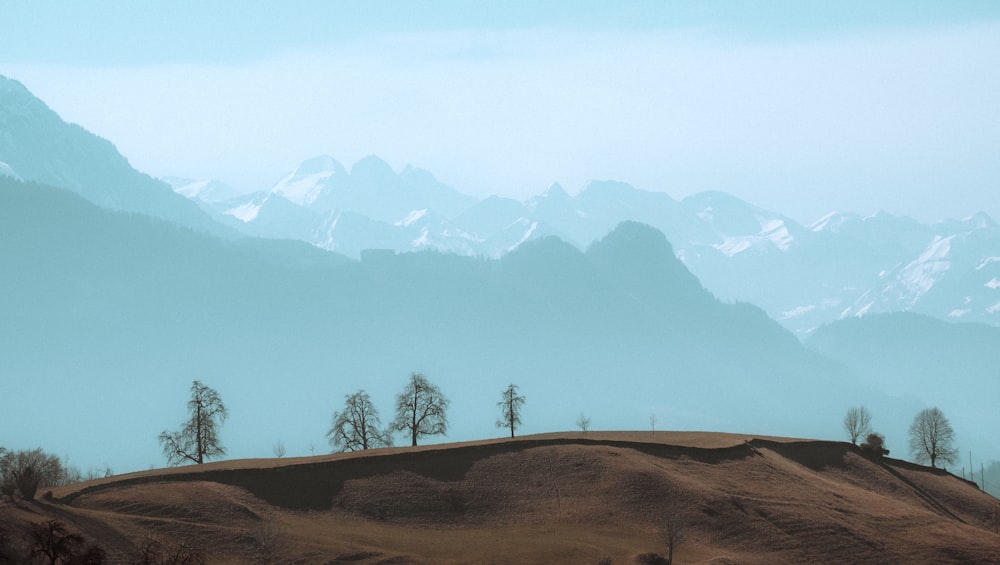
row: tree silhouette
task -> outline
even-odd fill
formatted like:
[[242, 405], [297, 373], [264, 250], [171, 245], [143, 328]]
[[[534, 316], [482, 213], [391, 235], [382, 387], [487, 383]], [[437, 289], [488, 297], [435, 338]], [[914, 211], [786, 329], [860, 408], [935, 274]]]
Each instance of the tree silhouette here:
[[396, 417], [391, 427], [395, 431], [409, 431], [411, 438], [412, 446], [416, 446], [420, 437], [433, 435], [446, 434], [447, 428], [447, 422], [446, 413], [449, 402], [436, 386], [432, 384], [421, 373], [412, 373], [409, 381], [401, 394], [397, 395], [396, 408]]
[[22, 497], [27, 500], [32, 500], [40, 487], [52, 486], [63, 483], [66, 476], [65, 470], [58, 457], [45, 453], [40, 447], [33, 450], [5, 451], [0, 456], [0, 492], [12, 497], [15, 491], [19, 491]]
[[857, 445], [857, 440], [862, 437], [871, 432], [871, 414], [865, 406], [853, 407], [849, 408], [844, 418], [843, 423], [844, 428], [848, 433], [852, 444]]
[[382, 431], [380, 419], [377, 411], [369, 396], [363, 389], [351, 395], [345, 395], [345, 405], [343, 411], [334, 412], [331, 429], [326, 434], [332, 447], [337, 451], [355, 451], [381, 447], [387, 447], [392, 445], [392, 439], [390, 433]]
[[946, 463], [953, 463], [957, 459], [958, 451], [954, 446], [955, 434], [949, 422], [940, 409], [934, 407], [923, 410], [917, 414], [909, 430], [911, 452], [918, 463], [924, 463], [929, 462], [932, 468], [936, 466], [936, 462], [940, 460]]
[[229, 415], [220, 397], [216, 391], [196, 380], [191, 385], [191, 398], [188, 403], [189, 418], [180, 432], [173, 433], [163, 432], [158, 436], [169, 465], [177, 465], [186, 461], [201, 464], [208, 458], [218, 457], [226, 454], [219, 437], [219, 428]]
[[859, 447], [862, 453], [876, 458], [880, 458], [889, 454], [891, 452], [884, 447], [885, 439], [882, 434], [875, 432], [870, 432], [867, 436], [864, 442], [861, 443]]
[[97, 546], [92, 544], [87, 544], [85, 539], [76, 533], [70, 532], [66, 525], [56, 520], [50, 520], [45, 522], [33, 523], [29, 528], [26, 537], [30, 558], [36, 561], [42, 560], [53, 565], [59, 563], [87, 565], [99, 565], [105, 562], [105, 552]]
[[521, 413], [522, 407], [526, 399], [523, 395], [518, 395], [518, 386], [511, 384], [502, 392], [502, 400], [496, 405], [501, 408], [501, 417], [496, 423], [497, 428], [509, 428], [512, 439], [515, 434], [515, 429], [522, 424], [521, 417]]
[[665, 561], [666, 565], [671, 565], [673, 561], [674, 552], [687, 538], [687, 532], [684, 520], [676, 516], [668, 516], [664, 521], [659, 531], [659, 538], [663, 542], [667, 549], [667, 555]]

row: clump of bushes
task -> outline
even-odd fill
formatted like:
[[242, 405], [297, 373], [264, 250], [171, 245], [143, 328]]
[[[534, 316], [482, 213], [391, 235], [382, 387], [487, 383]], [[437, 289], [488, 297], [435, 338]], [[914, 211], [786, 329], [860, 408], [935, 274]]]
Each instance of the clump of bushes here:
[[876, 432], [872, 432], [867, 435], [866, 439], [859, 447], [862, 453], [873, 458], [880, 458], [889, 454], [891, 452], [884, 447], [885, 439], [883, 435]]

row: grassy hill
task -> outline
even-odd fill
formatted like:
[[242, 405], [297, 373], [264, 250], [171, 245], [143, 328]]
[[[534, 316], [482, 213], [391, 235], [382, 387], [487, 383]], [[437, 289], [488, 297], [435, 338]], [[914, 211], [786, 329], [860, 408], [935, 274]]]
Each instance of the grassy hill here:
[[996, 532], [997, 500], [952, 474], [892, 459], [868, 460], [847, 443], [690, 432], [591, 432], [536, 435], [518, 438], [290, 459], [240, 460], [137, 473], [56, 489], [42, 501], [0, 505], [0, 518], [16, 527], [54, 517], [104, 546], [116, 561], [124, 561], [155, 540], [162, 548], [193, 546], [213, 563], [273, 562], [284, 563], [593, 563], [608, 557], [614, 563], [631, 563], [641, 553], [666, 551], [656, 533], [668, 516], [684, 523], [688, 536], [675, 555], [675, 563], [994, 563], [1000, 561], [1000, 536]]

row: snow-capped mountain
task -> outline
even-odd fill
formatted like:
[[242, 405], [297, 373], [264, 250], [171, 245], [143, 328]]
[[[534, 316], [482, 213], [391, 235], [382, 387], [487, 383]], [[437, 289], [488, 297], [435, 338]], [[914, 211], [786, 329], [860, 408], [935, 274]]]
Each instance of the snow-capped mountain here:
[[112, 143], [74, 124], [69, 124], [17, 81], [0, 76], [0, 158], [2, 174], [20, 179], [68, 189], [103, 207], [158, 217], [198, 230], [220, 235], [230, 233], [190, 201], [174, 193], [169, 186], [134, 169]]
[[460, 193], [438, 181], [429, 172], [408, 166], [397, 174], [387, 163], [375, 156], [366, 157], [353, 165], [349, 171], [334, 158], [324, 155], [305, 160], [266, 191], [226, 198], [217, 197], [218, 191], [199, 190], [200, 184], [190, 181], [175, 184], [175, 190], [192, 198], [213, 211], [220, 220], [250, 235], [303, 240], [319, 247], [357, 258], [365, 248], [385, 248], [400, 251], [431, 249], [467, 254], [478, 253], [481, 246], [475, 235], [452, 224], [450, 220], [476, 203], [476, 199]]
[[665, 193], [646, 191], [617, 181], [592, 181], [574, 195], [556, 183], [525, 202], [494, 196], [479, 201], [445, 186], [424, 170], [408, 167], [397, 173], [378, 157], [366, 157], [348, 169], [328, 155], [307, 160], [276, 183], [269, 191], [220, 200], [202, 184], [174, 185], [249, 233], [267, 237], [298, 239], [357, 258], [364, 249], [375, 248], [403, 251], [430, 249], [466, 255], [499, 257], [532, 240], [553, 235], [583, 249], [627, 219], [649, 224], [666, 234], [679, 258], [721, 299], [754, 303], [801, 336], [832, 320], [869, 313], [908, 310], [950, 319], [1000, 323], [1000, 228], [982, 213], [965, 220], [927, 224], [883, 212], [867, 217], [849, 213], [831, 213], [806, 226], [778, 213], [765, 210], [724, 192], [704, 192], [677, 201]]
[[159, 179], [168, 184], [176, 193], [196, 201], [207, 203], [218, 203], [236, 198], [241, 195], [236, 189], [224, 183], [213, 180], [207, 181], [176, 177], [171, 176]]

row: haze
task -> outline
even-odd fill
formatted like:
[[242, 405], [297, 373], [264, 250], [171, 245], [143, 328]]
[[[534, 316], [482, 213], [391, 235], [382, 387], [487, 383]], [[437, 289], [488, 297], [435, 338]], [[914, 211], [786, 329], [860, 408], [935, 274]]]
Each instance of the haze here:
[[229, 2], [109, 3], [74, 7], [57, 1], [3, 4], [0, 74], [18, 79], [63, 117], [113, 141], [135, 167], [150, 174], [221, 180], [247, 192], [266, 188], [306, 157], [327, 153], [347, 164], [377, 153], [398, 170], [408, 164], [425, 168], [458, 190], [481, 197], [494, 193], [523, 199], [558, 181], [573, 193], [590, 179], [616, 179], [677, 197], [717, 188], [807, 223], [832, 210], [872, 213], [881, 209], [926, 220], [968, 216], [980, 210], [1000, 218], [1000, 72], [1000, 5], [990, 2], [774, 3], [750, 7], [725, 2], [509, 3], [485, 8], [457, 2], [395, 3], [296, 2], [282, 7]]

